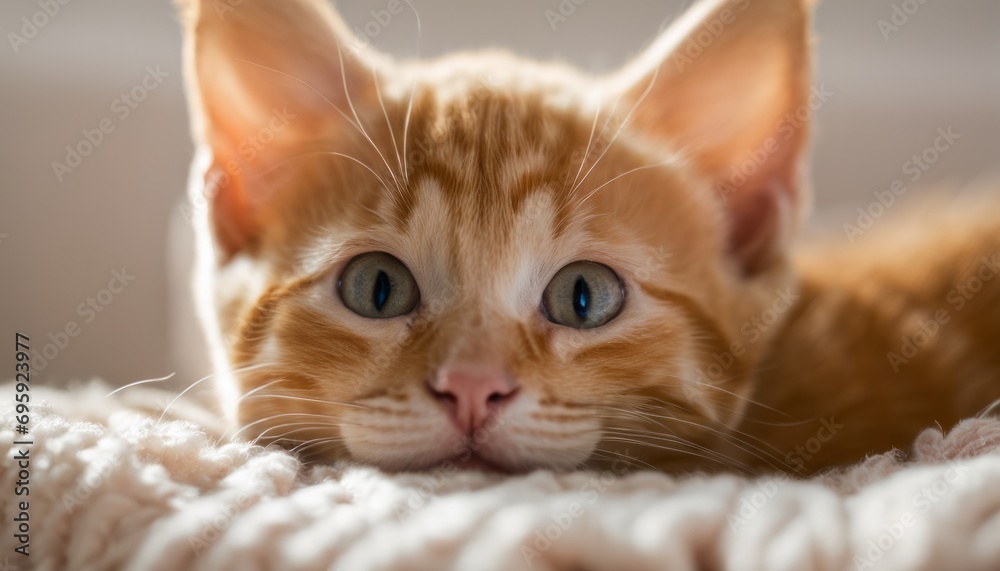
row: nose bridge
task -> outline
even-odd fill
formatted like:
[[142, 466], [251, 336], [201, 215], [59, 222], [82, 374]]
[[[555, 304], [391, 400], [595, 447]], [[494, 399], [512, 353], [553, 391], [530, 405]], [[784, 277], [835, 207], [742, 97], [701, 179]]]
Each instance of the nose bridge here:
[[511, 286], [509, 277], [514, 269], [505, 267], [512, 259], [501, 244], [497, 244], [492, 234], [464, 226], [459, 231], [465, 239], [455, 240], [457, 250], [452, 252], [451, 276], [439, 302], [442, 310], [439, 314], [447, 333], [441, 338], [447, 346], [440, 366], [456, 362], [468, 364], [476, 363], [502, 366], [507, 353], [505, 347], [513, 329], [512, 316], [508, 314], [507, 305], [512, 293], [506, 289]]
[[494, 338], [495, 336], [488, 326], [489, 318], [478, 311], [474, 314], [463, 315], [457, 327], [453, 328], [446, 341], [448, 347], [444, 354], [442, 366], [452, 363], [474, 363], [486, 361], [494, 364], [497, 360], [497, 353], [499, 348]]
[[495, 308], [489, 307], [493, 301], [487, 298], [475, 300], [466, 300], [452, 308], [453, 326], [448, 328], [449, 332], [442, 340], [447, 344], [447, 350], [443, 351], [443, 358], [440, 366], [456, 363], [497, 367], [503, 367], [508, 354], [506, 339], [509, 339], [510, 320]]

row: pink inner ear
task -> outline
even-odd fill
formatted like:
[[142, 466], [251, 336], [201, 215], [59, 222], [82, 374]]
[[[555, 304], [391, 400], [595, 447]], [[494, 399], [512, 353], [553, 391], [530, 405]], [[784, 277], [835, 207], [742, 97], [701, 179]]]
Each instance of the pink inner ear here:
[[242, 179], [238, 176], [229, 174], [220, 165], [214, 165], [206, 174], [206, 195], [211, 202], [211, 222], [216, 239], [221, 252], [220, 263], [226, 263], [235, 253], [248, 245], [251, 236], [254, 235], [256, 222], [252, 219]]
[[[802, 0], [707, 0], [700, 2], [622, 73], [629, 95], [637, 104], [635, 129], [684, 152], [704, 175], [715, 183], [727, 216], [728, 251], [747, 276], [766, 270], [781, 259], [797, 211], [803, 201], [799, 195], [799, 172], [810, 121], [799, 117], [799, 109], [815, 109], [809, 98], [809, 3]], [[715, 29], [713, 41], [703, 41]]]
[[775, 197], [773, 192], [766, 188], [744, 193], [730, 198], [728, 202], [727, 215], [730, 232], [728, 244], [730, 253], [740, 262], [746, 274], [753, 274], [761, 270], [766, 264], [765, 246], [773, 233], [773, 226], [777, 220], [777, 206]]
[[271, 195], [272, 191], [286, 189], [280, 177], [293, 175], [294, 166], [273, 173], [272, 169], [300, 155], [300, 145], [352, 130], [354, 106], [362, 117], [367, 110], [380, 109], [375, 88], [374, 60], [363, 51], [342, 54], [341, 42], [353, 38], [345, 23], [334, 13], [327, 0], [257, 0], [242, 2], [234, 9], [221, 11], [209, 0], [180, 0], [190, 6], [186, 18], [189, 65], [195, 74], [197, 92], [192, 94], [192, 107], [199, 116], [195, 123], [196, 137], [211, 150], [215, 163], [206, 176], [206, 194], [211, 210], [209, 218], [219, 249], [220, 263], [224, 263], [239, 250], [265, 240], [261, 232], [268, 229], [284, 197]]
[[786, 182], [789, 177], [773, 175], [767, 178], [752, 180], [726, 197], [726, 210], [729, 229], [729, 251], [741, 266], [745, 275], [751, 276], [765, 270], [780, 258], [785, 246], [785, 241], [791, 230], [791, 215], [797, 201], [796, 185]]

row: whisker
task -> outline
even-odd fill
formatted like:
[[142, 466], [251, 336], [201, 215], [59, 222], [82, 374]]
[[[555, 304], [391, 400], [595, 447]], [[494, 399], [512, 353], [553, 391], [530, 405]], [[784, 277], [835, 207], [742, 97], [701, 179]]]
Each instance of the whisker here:
[[251, 398], [258, 398], [281, 399], [305, 402], [343, 406], [354, 408], [366, 409], [370, 409], [370, 406], [353, 403], [347, 403], [336, 401], [327, 400], [308, 397], [301, 397], [292, 395], [280, 394], [256, 394]]
[[660, 450], [693, 456], [719, 464], [728, 468], [733, 467], [726, 462], [732, 460], [728, 458], [722, 459], [697, 453], [689, 450], [685, 450], [639, 440], [614, 436], [603, 439], [610, 442], [618, 442], [648, 447]]
[[263, 363], [265, 364], [260, 364], [248, 366], [228, 371], [222, 371], [211, 374], [196, 381], [182, 391], [165, 407], [156, 423], [159, 424], [163, 419], [170, 407], [185, 394], [193, 388], [203, 382], [224, 373], [233, 374], [241, 373], [261, 368], [273, 366], [276, 363]]
[[252, 389], [247, 392], [243, 395], [236, 401], [235, 405], [239, 405], [241, 402], [255, 394], [278, 383], [287, 381], [287, 379], [282, 378], [274, 380]]
[[591, 130], [586, 148], [582, 158], [581, 157], [580, 165], [572, 183], [572, 187], [575, 187], [583, 168], [587, 161], [594, 138], [597, 123], [600, 116], [601, 108], [601, 102], [602, 98], [600, 93], [599, 95]]
[[696, 449], [706, 455], [729, 462], [737, 464], [745, 470], [749, 470], [749, 466], [742, 462], [723, 453], [676, 436], [668, 437], [642, 433], [636, 431], [623, 428], [607, 428], [604, 432], [620, 437], [633, 437], [641, 439], [649, 439], [658, 441], [669, 442], [681, 446]]
[[[741, 435], [757, 441], [773, 450], [779, 454], [783, 452], [772, 445], [760, 439], [736, 429], [732, 429], [736, 434], [720, 431], [707, 425], [694, 422], [677, 417], [669, 416], [638, 411], [626, 411], [622, 409], [610, 408], [614, 410], [634, 414], [638, 414], [650, 419], [659, 419], [673, 421], [692, 426], [704, 431], [713, 433], [721, 438], [730, 445], [780, 471], [788, 468], [781, 457], [773, 454], [739, 437]], [[663, 407], [649, 407], [659, 411]], [[772, 460], [779, 464], [774, 464]]]
[[725, 379], [718, 384], [708, 383], [694, 379], [671, 374], [660, 374], [661, 377], [677, 379], [686, 383], [695, 384], [715, 390], [719, 391], [751, 404], [789, 418], [794, 418], [785, 412], [774, 408], [724, 388], [719, 384], [735, 379], [735, 377]]
[[301, 154], [281, 162], [263, 171], [260, 176], [262, 177], [288, 164], [298, 160], [320, 155], [326, 155], [344, 158], [351, 160], [368, 170], [379, 182], [385, 189], [390, 187], [383, 178], [364, 162], [352, 156], [342, 153], [331, 151], [316, 151], [302, 154]]
[[594, 189], [581, 200], [579, 201], [578, 205], [582, 205], [601, 189], [619, 179], [629, 174], [640, 171], [658, 167], [675, 161], [676, 160], [672, 157], [656, 163], [633, 168], [612, 178]]
[[344, 65], [343, 51], [341, 47], [341, 43], [338, 40], [337, 46], [343, 89], [350, 109], [362, 134], [369, 142], [381, 159], [393, 180], [397, 190], [402, 191], [399, 182], [384, 155], [368, 134], [363, 125], [353, 103], [350, 93], [346, 77], [346, 71]]
[[286, 423], [270, 427], [266, 429], [259, 435], [251, 441], [251, 445], [256, 445], [260, 440], [264, 439], [266, 434], [274, 429], [295, 426], [303, 426], [305, 427], [281, 433], [280, 437], [275, 436], [269, 437], [277, 440], [283, 438], [288, 435], [309, 430], [327, 428], [335, 428], [339, 426], [335, 423], [298, 422], [294, 423]]
[[[404, 122], [403, 143], [403, 172], [404, 180], [408, 180], [409, 171], [408, 170], [408, 164], [407, 147], [408, 133], [413, 104], [413, 99], [416, 87], [416, 77], [415, 75], [411, 85]], [[420, 54], [420, 46], [422, 42], [422, 24], [419, 14], [416, 9], [409, 0], [403, 0], [412, 10], [416, 19], [417, 27], [417, 53]]]
[[168, 380], [172, 378], [176, 375], [176, 372], [172, 372], [172, 373], [164, 377], [142, 380], [131, 383], [114, 390], [103, 397], [107, 398], [125, 389], [144, 384], [156, 382], [160, 382]]
[[404, 121], [403, 142], [403, 159], [404, 179], [408, 181], [409, 172], [408, 165], [407, 144], [409, 127], [413, 104], [413, 98], [416, 87], [416, 78], [412, 82]]
[[[256, 420], [245, 425], [240, 428], [228, 439], [231, 441], [235, 440], [242, 432], [252, 427], [265, 422], [288, 416], [311, 417], [330, 419], [329, 415], [312, 413], [290, 412], [285, 412]], [[220, 442], [225, 440], [226, 432], [219, 439]]]
[[[372, 70], [373, 80], [375, 87], [376, 95], [380, 105], [388, 129], [394, 152], [396, 156], [398, 165], [401, 170], [404, 168], [403, 164], [401, 160], [395, 136], [393, 131], [391, 122], [389, 118], [381, 92], [380, 83], [375, 69], [373, 65]], [[406, 174], [404, 170], [402, 174], [405, 182], [406, 178]]]
[[[621, 459], [624, 457], [626, 462], [631, 463], [643, 464], [644, 465], [652, 470], [656, 471], [658, 469], [651, 464], [640, 459], [622, 452], [606, 450], [599, 448], [595, 448], [590, 455], [599, 458], [613, 461]], [[586, 467], [589, 459], [582, 462], [577, 466], [581, 468]]]
[[671, 429], [646, 413], [621, 409], [608, 409], [623, 413], [615, 415], [604, 414], [600, 416], [614, 419], [635, 421], [641, 424], [652, 422], [671, 434], [665, 435], [659, 433], [651, 434], [622, 426], [606, 426], [602, 429], [606, 433], [623, 434], [650, 439], [667, 441], [698, 449], [708, 454], [712, 454], [725, 459], [729, 462], [738, 464], [749, 470], [745, 464], [720, 452], [691, 441], [678, 435]]
[[235, 57], [235, 61], [255, 66], [291, 79], [303, 85], [308, 88], [316, 94], [339, 113], [343, 119], [356, 128], [359, 128], [348, 115], [321, 92], [317, 89], [307, 82], [293, 75], [265, 65], [255, 62]]
[[296, 453], [307, 448], [320, 444], [326, 444], [343, 441], [340, 437], [327, 437], [329, 438], [316, 439], [304, 442], [290, 449], [291, 452]]
[[997, 399], [987, 406], [981, 411], [975, 417], [984, 418], [992, 415], [997, 412], [1000, 412], [1000, 399]]
[[[359, 131], [370, 144], [382, 160], [396, 184], [397, 190], [399, 186], [394, 173], [380, 150], [364, 129], [355, 110], [347, 88], [346, 75], [343, 64], [343, 57], [339, 41], [337, 45], [343, 83], [346, 97], [352, 112], [357, 122], [356, 122], [320, 91], [307, 82], [293, 75], [259, 63], [244, 59], [236, 58], [237, 61], [258, 67], [265, 70], [291, 79], [303, 85], [315, 93], [324, 101], [337, 111], [346, 122]], [[342, 156], [354, 160], [369, 170], [379, 179], [383, 186], [387, 186], [381, 177], [372, 169], [360, 161], [349, 156], [331, 152], [331, 154]], [[263, 176], [295, 159], [291, 159], [267, 170], [260, 175]]]
[[[651, 413], [640, 412], [639, 414], [642, 414], [651, 417], [661, 418], [665, 420], [672, 420], [693, 425], [703, 429], [708, 430], [727, 437], [734, 435], [720, 431], [707, 426], [674, 417], [659, 415]], [[747, 433], [734, 428], [729, 428], [734, 432], [738, 434], [755, 440], [781, 454], [782, 451], [762, 439], [755, 437]], [[655, 407], [651, 407], [655, 410], [661, 410]], [[742, 440], [741, 442], [748, 444], [750, 444]]]
[[[741, 436], [754, 440], [781, 454], [780, 450], [768, 443], [747, 433], [733, 429], [735, 434], [717, 430], [707, 425], [702, 424], [675, 417], [660, 416], [665, 420], [669, 420], [693, 426], [714, 434], [725, 440], [729, 444], [765, 463], [776, 470], [787, 470], [788, 467], [782, 458], [767, 451], [740, 437]], [[778, 462], [773, 464], [772, 460]]]
[[634, 113], [642, 103], [651, 91], [654, 84], [659, 74], [659, 68], [653, 74], [649, 83], [642, 94], [628, 112], [616, 131], [611, 141], [605, 148], [601, 154], [584, 176], [571, 190], [571, 194], [575, 193], [578, 188], [582, 185], [615, 143]]

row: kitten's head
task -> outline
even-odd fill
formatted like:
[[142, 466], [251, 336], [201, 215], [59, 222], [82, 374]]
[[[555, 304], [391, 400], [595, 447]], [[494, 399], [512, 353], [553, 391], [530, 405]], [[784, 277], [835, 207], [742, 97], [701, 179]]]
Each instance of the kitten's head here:
[[763, 312], [791, 279], [785, 248], [806, 200], [799, 181], [809, 107], [808, 9], [803, 0], [701, 1], [624, 70], [607, 77], [587, 77], [565, 67], [518, 60], [502, 54], [459, 55], [432, 62], [399, 63], [362, 48], [323, 0], [245, 0], [238, 4], [186, 0], [187, 58], [198, 155], [192, 174], [192, 198], [198, 206], [204, 319], [217, 348], [223, 398], [242, 436], [283, 443], [320, 459], [352, 458], [388, 469], [420, 469], [452, 461], [509, 470], [598, 464], [627, 449], [631, 460], [669, 468], [677, 452], [703, 456], [706, 437], [739, 420], [754, 368], [776, 328], [758, 329], [750, 340], [739, 329]]

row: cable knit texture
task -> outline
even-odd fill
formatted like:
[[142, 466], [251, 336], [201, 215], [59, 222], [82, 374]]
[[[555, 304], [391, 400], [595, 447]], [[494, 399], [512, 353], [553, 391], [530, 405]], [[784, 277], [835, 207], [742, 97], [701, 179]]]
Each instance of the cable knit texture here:
[[[969, 418], [946, 434], [930, 428], [916, 438], [911, 455], [887, 452], [850, 467], [805, 480], [770, 477], [751, 479], [728, 475], [676, 478], [656, 473], [536, 473], [514, 477], [455, 471], [393, 475], [358, 466], [304, 466], [291, 453], [241, 443], [219, 443], [224, 431], [215, 412], [181, 400], [171, 406], [171, 417], [160, 420], [151, 410], [174, 398], [168, 393], [135, 388], [106, 399], [108, 388], [97, 383], [68, 392], [33, 387], [30, 459], [30, 497], [14, 496], [17, 475], [14, 409], [7, 403], [2, 410], [3, 553], [12, 568], [47, 570], [273, 570], [462, 569], [481, 571], [520, 569], [600, 570], [709, 569], [755, 570], [862, 569], [1000, 569], [1000, 420]], [[22, 499], [30, 500], [30, 558], [16, 553], [15, 519]]]

